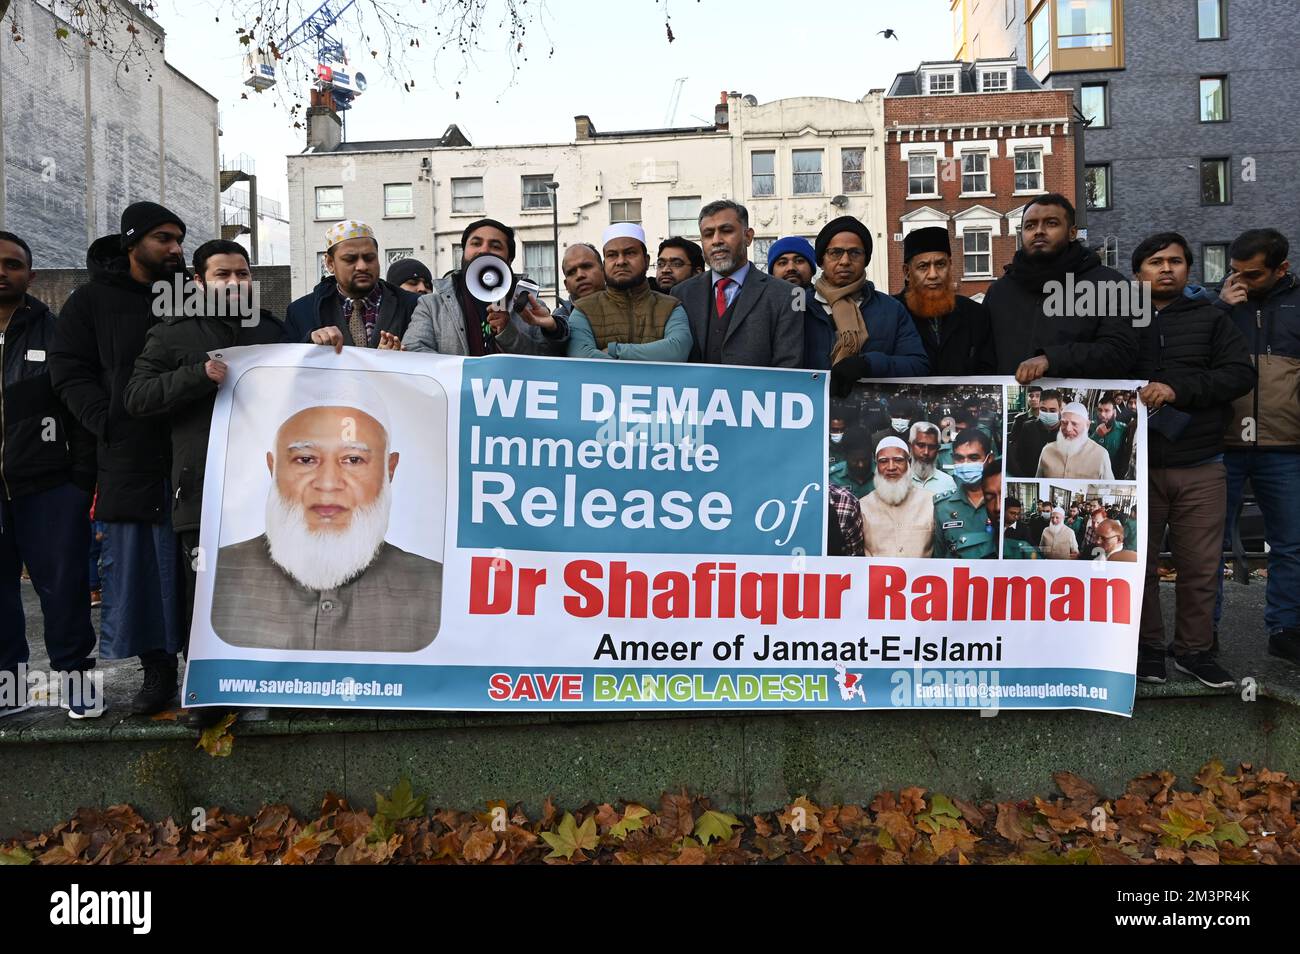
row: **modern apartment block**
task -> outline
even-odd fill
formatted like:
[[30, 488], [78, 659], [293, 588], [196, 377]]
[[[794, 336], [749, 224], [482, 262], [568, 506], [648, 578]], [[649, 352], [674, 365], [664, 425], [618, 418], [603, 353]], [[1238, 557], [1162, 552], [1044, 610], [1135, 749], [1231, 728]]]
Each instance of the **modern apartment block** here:
[[[1019, 248], [1019, 228], [1024, 206], [1035, 196], [1050, 192], [1075, 192], [1075, 129], [1069, 92], [1046, 90], [1012, 59], [986, 59], [973, 62], [925, 62], [913, 72], [898, 74], [884, 100], [886, 216], [891, 239], [897, 244], [915, 228], [939, 226], [950, 230], [959, 293], [979, 299]], [[902, 256], [895, 251], [889, 266], [889, 290], [898, 292], [903, 286]]]
[[1215, 285], [1225, 277], [1228, 242], [1247, 227], [1276, 227], [1300, 244], [1300, 192], [1295, 187], [1300, 166], [1300, 6], [1291, 0], [1003, 0], [953, 0], [954, 48], [1013, 58], [1050, 89], [1071, 90], [1077, 109], [1088, 121], [1082, 136], [1084, 171], [1081, 190], [1090, 245], [1099, 248], [1108, 262], [1126, 270], [1135, 245], [1152, 232], [1169, 228], [1183, 232], [1198, 256], [1192, 279]]

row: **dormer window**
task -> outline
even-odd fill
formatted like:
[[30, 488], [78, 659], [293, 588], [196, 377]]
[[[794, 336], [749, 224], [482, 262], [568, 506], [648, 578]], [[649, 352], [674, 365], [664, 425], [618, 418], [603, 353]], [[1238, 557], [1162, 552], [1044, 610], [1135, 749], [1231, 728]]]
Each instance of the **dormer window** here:
[[1010, 90], [1010, 73], [1005, 70], [983, 70], [980, 75], [980, 88], [982, 92], [1001, 92]]
[[952, 73], [929, 73], [926, 77], [926, 91], [928, 95], [934, 95], [951, 94], [956, 92], [956, 75]]

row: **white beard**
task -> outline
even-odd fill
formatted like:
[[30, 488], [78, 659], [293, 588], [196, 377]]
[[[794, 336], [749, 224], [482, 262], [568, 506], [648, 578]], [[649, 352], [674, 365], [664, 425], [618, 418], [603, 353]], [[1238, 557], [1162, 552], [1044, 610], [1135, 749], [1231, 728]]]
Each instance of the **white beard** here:
[[1067, 458], [1071, 457], [1084, 447], [1090, 438], [1086, 432], [1082, 432], [1079, 437], [1071, 439], [1066, 438], [1063, 432], [1058, 431], [1056, 438], [1056, 444], [1061, 453]]
[[900, 479], [893, 481], [878, 477], [874, 484], [874, 491], [882, 502], [888, 506], [895, 507], [903, 503], [912, 488], [910, 476], [911, 472], [910, 468]]
[[353, 511], [348, 528], [342, 531], [314, 531], [308, 527], [301, 504], [285, 500], [274, 486], [268, 496], [266, 510], [266, 533], [271, 560], [303, 586], [316, 591], [333, 590], [359, 576], [374, 560], [383, 544], [388, 525], [391, 505], [391, 484], [385, 479], [379, 495], [371, 505]]
[[935, 462], [923, 462], [918, 460], [913, 462], [911, 466], [911, 474], [914, 479], [920, 482], [928, 481], [935, 471]]

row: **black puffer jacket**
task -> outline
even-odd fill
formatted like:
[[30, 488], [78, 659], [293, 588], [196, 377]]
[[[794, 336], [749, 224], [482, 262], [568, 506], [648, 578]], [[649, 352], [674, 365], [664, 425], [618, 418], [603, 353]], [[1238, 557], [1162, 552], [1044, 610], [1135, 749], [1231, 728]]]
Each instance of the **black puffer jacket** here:
[[193, 316], [173, 317], [150, 328], [143, 350], [136, 360], [133, 373], [125, 389], [124, 402], [128, 413], [140, 417], [166, 416], [171, 429], [172, 454], [173, 526], [178, 533], [199, 528], [205, 467], [211, 418], [218, 387], [206, 374], [204, 366], [209, 352], [245, 345], [278, 343], [283, 333], [282, 323], [264, 309], [257, 324], [244, 326], [239, 320]]
[[[1049, 359], [1048, 377], [1121, 378], [1129, 376], [1137, 348], [1132, 316], [1101, 314], [1115, 297], [1098, 291], [1106, 286], [1098, 283], [1116, 283], [1128, 287], [1132, 281], [1101, 262], [1098, 256], [1073, 243], [1056, 263], [1072, 275], [1071, 284], [1065, 284], [1064, 271], [1059, 279], [1064, 285], [1059, 301], [1065, 314], [1047, 315], [1049, 296], [1040, 282], [1031, 279], [1023, 250], [1018, 252], [1004, 275], [990, 285], [983, 302], [990, 316], [995, 374], [1014, 374], [1023, 361], [1041, 355]], [[1073, 314], [1088, 284], [1094, 300], [1087, 315]], [[1064, 291], [1072, 291], [1076, 301], [1066, 301]]]
[[44, 303], [28, 295], [12, 316], [6, 329], [0, 333], [0, 498], [12, 499], [48, 490], [71, 481], [89, 493], [95, 484], [95, 450], [93, 437], [78, 425], [57, 398], [50, 381], [49, 356], [55, 334], [56, 318]]
[[1191, 415], [1191, 419], [1174, 442], [1149, 427], [1148, 460], [1150, 468], [1188, 467], [1222, 453], [1224, 428], [1235, 399], [1250, 392], [1257, 378], [1247, 344], [1229, 316], [1213, 303], [1181, 297], [1155, 314], [1150, 324], [1140, 329], [1137, 377], [1167, 384], [1176, 394], [1172, 407]]
[[119, 235], [97, 238], [86, 255], [91, 281], [74, 291], [60, 312], [50, 359], [50, 373], [56, 393], [79, 423], [97, 437], [98, 493], [96, 516], [102, 521], [161, 523], [166, 515], [165, 483], [170, 465], [168, 426], [165, 419], [135, 419], [128, 414], [123, 403], [124, 390], [149, 329], [161, 320], [153, 314], [154, 297], [150, 286], [136, 282], [130, 275], [127, 258], [120, 248]]

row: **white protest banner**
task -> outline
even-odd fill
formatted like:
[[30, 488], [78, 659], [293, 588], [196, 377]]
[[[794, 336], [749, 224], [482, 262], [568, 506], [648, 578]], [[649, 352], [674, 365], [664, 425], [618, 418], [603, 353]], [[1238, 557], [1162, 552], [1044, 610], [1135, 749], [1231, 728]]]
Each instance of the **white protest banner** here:
[[479, 359], [297, 345], [231, 349], [210, 432], [185, 704], [498, 711], [651, 709], [1064, 708], [1131, 714], [1146, 540], [1136, 513], [1145, 479], [1144, 412], [1118, 414], [1110, 392], [1131, 392], [1137, 382], [1044, 381], [1041, 401], [1010, 379], [916, 379], [862, 383], [847, 400], [828, 400], [825, 372], [492, 356]]

